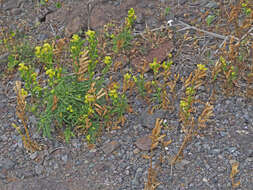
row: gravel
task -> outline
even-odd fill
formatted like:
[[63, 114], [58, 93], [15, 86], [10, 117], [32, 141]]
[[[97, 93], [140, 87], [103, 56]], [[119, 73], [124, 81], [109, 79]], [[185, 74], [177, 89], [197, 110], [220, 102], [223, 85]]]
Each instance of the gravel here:
[[[44, 150], [32, 153], [27, 153], [23, 145], [22, 139], [10, 123], [17, 121], [15, 114], [15, 99], [9, 98], [15, 96], [12, 85], [7, 85], [6, 81], [1, 79], [0, 86], [0, 190], [24, 190], [42, 189], [77, 190], [81, 189], [94, 190], [104, 189], [113, 190], [138, 190], [143, 189], [148, 176], [149, 160], [143, 157], [149, 154], [149, 150], [141, 150], [135, 145], [138, 139], [150, 134], [157, 118], [165, 118], [169, 128], [162, 129], [166, 140], [171, 140], [171, 144], [164, 148], [158, 146], [153, 152], [152, 166], [156, 165], [162, 159], [157, 175], [157, 181], [161, 183], [156, 189], [161, 190], [178, 189], [187, 189], [196, 190], [231, 189], [232, 185], [230, 175], [232, 164], [239, 163], [238, 172], [235, 177], [235, 182], [240, 181], [240, 190], [250, 190], [253, 186], [252, 175], [253, 167], [253, 104], [252, 100], [238, 95], [227, 97], [221, 94], [217, 94], [216, 99], [213, 103], [214, 107], [214, 116], [203, 133], [192, 140], [183, 151], [184, 158], [171, 167], [170, 161], [176, 154], [184, 139], [184, 135], [180, 128], [181, 124], [178, 120], [178, 105], [173, 113], [168, 113], [163, 110], [159, 110], [152, 115], [148, 114], [148, 105], [138, 98], [133, 98], [133, 108], [137, 111], [137, 115], [127, 115], [128, 120], [125, 126], [118, 130], [106, 132], [99, 140], [94, 149], [90, 149], [86, 143], [80, 138], [72, 139], [70, 143], [66, 144], [54, 139], [45, 139], [38, 133], [33, 133], [33, 138], [45, 145]], [[38, 16], [36, 11], [42, 11], [43, 6], [37, 7], [33, 1], [9, 1], [5, 0], [0, 10], [1, 19], [0, 24], [8, 23], [9, 27], [23, 31], [29, 26], [33, 26]], [[161, 11], [155, 0], [151, 0], [140, 3], [136, 0], [126, 1], [117, 0], [115, 1], [104, 1], [104, 6], [125, 7], [137, 6], [142, 12], [137, 12], [137, 23], [135, 27], [137, 31], [143, 30], [147, 25], [152, 28], [158, 27], [166, 21], [151, 15], [158, 15]], [[164, 7], [171, 6], [173, 18], [190, 21], [192, 17], [184, 19], [183, 15], [189, 11], [194, 12], [189, 6], [198, 5], [200, 9], [217, 9], [219, 5], [215, 0], [209, 1], [198, 0], [193, 2], [181, 1], [171, 2], [160, 0]], [[39, 26], [30, 28], [26, 33], [39, 41], [43, 41], [55, 35], [63, 36], [65, 20], [56, 14], [55, 23], [41, 22]], [[195, 52], [188, 48], [179, 55], [172, 66], [173, 72], [178, 72], [187, 77], [196, 65]], [[29, 119], [31, 130], [36, 131], [37, 119], [30, 115]], [[6, 66], [8, 53], [0, 54], [0, 70], [2, 65]], [[203, 87], [199, 96], [204, 101], [208, 100], [208, 94]], [[61, 13], [65, 8], [53, 9], [53, 13], [48, 14]], [[177, 89], [181, 92], [182, 84], [177, 84]], [[64, 3], [73, 5], [65, 0], [60, 0]], [[145, 8], [149, 13], [145, 12], [140, 8]], [[23, 21], [24, 25], [17, 25]], [[113, 15], [116, 19], [119, 15]], [[121, 11], [127, 12], [126, 8]], [[192, 18], [198, 16], [193, 14]], [[52, 32], [51, 26], [54, 27]]]

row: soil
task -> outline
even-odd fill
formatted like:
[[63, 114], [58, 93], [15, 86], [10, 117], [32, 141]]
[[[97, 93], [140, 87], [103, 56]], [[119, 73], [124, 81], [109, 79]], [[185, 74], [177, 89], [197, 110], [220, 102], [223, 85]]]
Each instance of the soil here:
[[[42, 138], [36, 127], [37, 121], [34, 116], [29, 116], [32, 138], [45, 145], [44, 150], [28, 153], [25, 149], [21, 137], [11, 125], [19, 121], [15, 113], [16, 97], [14, 90], [15, 81], [21, 79], [15, 73], [8, 77], [1, 77], [0, 83], [0, 190], [7, 190], [100, 190], [138, 190], [143, 189], [148, 177], [149, 160], [144, 157], [150, 153], [149, 146], [151, 142], [148, 136], [151, 132], [157, 118], [163, 118], [166, 122], [167, 128], [162, 129], [162, 133], [166, 135], [165, 140], [171, 140], [171, 144], [166, 147], [159, 146], [153, 150], [152, 164], [158, 166], [157, 181], [161, 184], [155, 189], [160, 190], [181, 190], [185, 189], [196, 190], [233, 189], [230, 175], [233, 164], [239, 164], [238, 172], [234, 178], [235, 182], [240, 181], [240, 185], [235, 189], [248, 190], [253, 188], [253, 103], [252, 98], [245, 97], [240, 93], [236, 93], [232, 96], [226, 96], [222, 93], [217, 93], [213, 101], [214, 115], [202, 133], [191, 140], [183, 151], [183, 158], [172, 167], [170, 161], [177, 153], [185, 135], [180, 128], [181, 124], [178, 119], [179, 103], [175, 104], [175, 112], [159, 110], [152, 115], [148, 114], [149, 105], [139, 97], [131, 97], [130, 101], [136, 114], [126, 114], [127, 121], [120, 129], [107, 132], [101, 136], [92, 150], [82, 137], [72, 139], [69, 144], [55, 139]], [[144, 31], [147, 26], [151, 30], [156, 30], [162, 26], [167, 26], [168, 20], [173, 20], [171, 27], [177, 31], [180, 21], [190, 24], [194, 21], [196, 26], [202, 26], [203, 21], [200, 15], [206, 11], [214, 11], [219, 9], [220, 1], [210, 0], [194, 0], [190, 1], [182, 0], [173, 1], [161, 0], [147, 0], [143, 1], [133, 0], [50, 0], [43, 5], [37, 0], [0, 0], [0, 27], [7, 31], [15, 31], [21, 36], [27, 36], [33, 43], [41, 43], [45, 40], [52, 38], [69, 38], [75, 33], [82, 33], [89, 29], [101, 31], [104, 25], [110, 21], [119, 25], [123, 23], [129, 9], [134, 8], [137, 18], [134, 28], [136, 33]], [[151, 50], [146, 58], [147, 63], [157, 57], [159, 62], [165, 60], [168, 50], [177, 56], [172, 67], [173, 72], [185, 77], [189, 75], [199, 63], [204, 63], [208, 60], [203, 51], [216, 44], [221, 44], [223, 40], [210, 35], [202, 36], [195, 31], [189, 30], [189, 32], [199, 34], [199, 49], [192, 48], [190, 44], [182, 43], [183, 36], [188, 30], [183, 30], [175, 33], [171, 40], [163, 43]], [[0, 51], [0, 67], [2, 76], [7, 67], [8, 61], [8, 52]], [[198, 96], [204, 102], [208, 101], [212, 91], [202, 89]], [[139, 69], [143, 61], [142, 57], [135, 56], [129, 64]], [[183, 91], [182, 84], [177, 84], [177, 103]], [[163, 14], [167, 7], [171, 7], [167, 15]], [[243, 87], [246, 81], [240, 81]], [[214, 62], [216, 57], [211, 57]], [[218, 87], [217, 91], [222, 91]], [[202, 29], [206, 29], [204, 25]]]

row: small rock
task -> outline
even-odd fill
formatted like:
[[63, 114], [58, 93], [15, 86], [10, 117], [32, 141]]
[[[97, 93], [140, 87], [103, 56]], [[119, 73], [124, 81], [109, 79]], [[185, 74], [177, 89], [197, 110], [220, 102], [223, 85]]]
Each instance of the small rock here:
[[4, 67], [5, 69], [8, 63], [8, 59], [9, 53], [5, 53], [5, 54], [0, 55], [0, 70], [4, 70]]
[[16, 8], [20, 7], [20, 6], [23, 1], [24, 0], [8, 0], [7, 2], [3, 4], [3, 8], [5, 11], [10, 10], [14, 8]]
[[214, 1], [210, 1], [209, 3], [204, 6], [207, 8], [212, 9], [212, 8], [216, 9], [220, 6]]
[[81, 20], [82, 19], [78, 16], [74, 18], [69, 21], [65, 29], [65, 35], [66, 37], [70, 37], [74, 34], [80, 31], [82, 26]]
[[43, 41], [49, 38], [49, 36], [48, 35], [44, 33], [40, 33], [38, 36], [38, 40], [41, 41]]
[[15, 163], [11, 160], [7, 158], [4, 158], [0, 159], [0, 168], [3, 168], [7, 170], [12, 169], [14, 167]]
[[63, 155], [62, 158], [61, 158], [64, 163], [67, 163], [68, 159], [68, 155], [66, 154], [67, 155]]
[[133, 150], [134, 155], [135, 154], [137, 154], [141, 151], [137, 148]]
[[44, 169], [43, 166], [39, 165], [36, 165], [35, 168], [35, 172], [37, 175], [41, 175]]
[[203, 179], [203, 182], [208, 183], [208, 180], [205, 176]]
[[35, 152], [31, 154], [30, 153], [30, 158], [33, 160], [37, 158], [38, 154], [39, 153]]
[[18, 15], [22, 13], [22, 9], [18, 8], [15, 8], [11, 10], [11, 14], [14, 15]]
[[151, 148], [152, 143], [152, 139], [151, 139], [150, 135], [146, 135], [148, 136], [141, 137], [137, 139], [136, 143], [135, 143], [138, 148], [142, 150], [150, 150]]
[[154, 114], [150, 114], [149, 115], [148, 110], [147, 108], [140, 117], [140, 121], [142, 125], [150, 129], [153, 129], [155, 126], [156, 119], [160, 118], [161, 120], [165, 115], [166, 111], [164, 110], [158, 110], [153, 113]]
[[106, 154], [110, 154], [111, 153], [121, 145], [117, 142], [116, 141], [112, 141], [112, 142], [105, 144], [102, 148], [103, 152]]
[[141, 24], [144, 23], [144, 17], [142, 13], [138, 13], [140, 14], [137, 14], [136, 24], [137, 22], [137, 24]]
[[189, 161], [184, 159], [180, 161], [175, 164], [175, 167], [180, 170], [184, 170], [185, 166], [189, 164], [191, 162]]
[[142, 168], [138, 168], [136, 171], [136, 173], [134, 179], [132, 181], [133, 186], [137, 186], [141, 183], [140, 182], [139, 180], [142, 175], [143, 171], [143, 169]]

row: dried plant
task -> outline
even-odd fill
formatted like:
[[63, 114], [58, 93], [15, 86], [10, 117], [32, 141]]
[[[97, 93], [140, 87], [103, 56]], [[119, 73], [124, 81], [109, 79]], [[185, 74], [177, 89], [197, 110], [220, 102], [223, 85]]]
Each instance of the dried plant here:
[[13, 123], [12, 125], [18, 132], [21, 135], [24, 146], [28, 151], [34, 152], [40, 150], [41, 150], [41, 146], [37, 144], [37, 142], [32, 140], [30, 137], [29, 131], [28, 128], [26, 112], [26, 100], [25, 100], [27, 95], [25, 91], [21, 87], [21, 83], [20, 81], [16, 81], [15, 92], [16, 90], [17, 98], [17, 102], [16, 113], [18, 117], [21, 121], [24, 128], [25, 132], [22, 132], [21, 128], [20, 130], [20, 127]]

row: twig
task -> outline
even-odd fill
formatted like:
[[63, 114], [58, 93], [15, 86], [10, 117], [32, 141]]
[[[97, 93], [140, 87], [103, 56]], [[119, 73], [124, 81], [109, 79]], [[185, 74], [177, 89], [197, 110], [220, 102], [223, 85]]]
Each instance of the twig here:
[[[227, 36], [222, 35], [215, 33], [211, 32], [201, 29], [198, 28], [194, 26], [192, 26], [188, 24], [181, 21], [179, 21], [180, 24], [186, 27], [183, 28], [178, 30], [177, 31], [177, 32], [185, 30], [193, 29], [194, 30], [205, 33], [208, 35], [221, 39], [225, 40], [227, 37]], [[236, 38], [234, 39], [238, 40], [240, 39]]]

